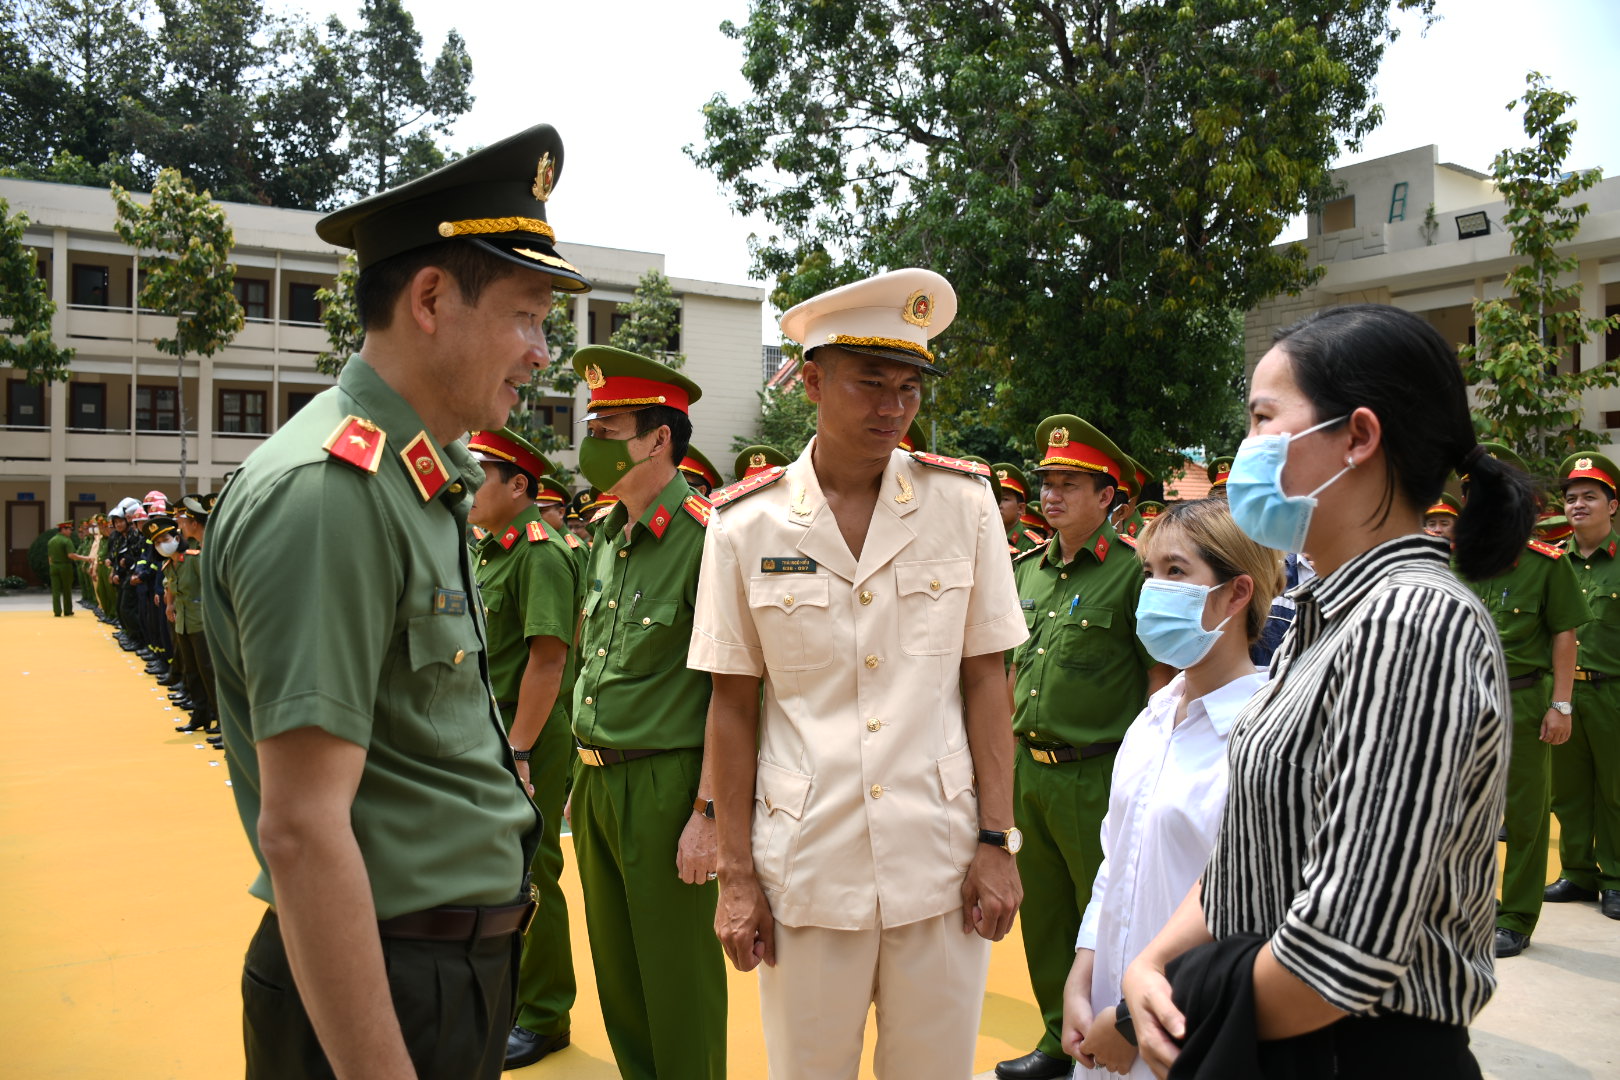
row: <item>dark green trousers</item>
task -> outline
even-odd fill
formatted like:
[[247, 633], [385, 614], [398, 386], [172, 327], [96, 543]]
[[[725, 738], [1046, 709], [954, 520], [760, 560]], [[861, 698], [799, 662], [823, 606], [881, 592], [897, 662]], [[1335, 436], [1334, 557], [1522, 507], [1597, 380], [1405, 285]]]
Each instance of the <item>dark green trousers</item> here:
[[1102, 856], [1100, 827], [1107, 810], [1114, 752], [1081, 761], [1049, 765], [1035, 762], [1020, 743], [1015, 763], [1015, 820], [1025, 839], [1017, 861], [1025, 895], [1019, 914], [1028, 969], [1045, 1028], [1036, 1048], [1051, 1056], [1066, 1057], [1061, 1045], [1063, 989], [1074, 958], [1074, 945]]
[[677, 842], [690, 817], [699, 782], [701, 750], [679, 750], [603, 768], [576, 763], [571, 808], [576, 862], [583, 886], [588, 932], [604, 1023], [621, 1075], [629, 1080], [721, 1080], [726, 1076], [726, 991], [724, 957], [713, 928], [718, 889], [714, 882], [693, 886], [680, 881], [676, 867]]
[[1559, 852], [1563, 877], [1586, 889], [1620, 890], [1620, 680], [1600, 683], [1576, 682], [1573, 699], [1574, 713], [1571, 740], [1552, 749], [1553, 811], [1560, 824]]
[[[467, 943], [383, 939], [382, 945], [392, 999], [418, 1080], [495, 1080], [500, 1076], [512, 1018], [514, 973], [518, 962], [520, 934], [508, 934]], [[304, 1009], [289, 966], [275, 913], [268, 909], [247, 951], [242, 978], [244, 1043], [247, 1080], [327, 1080], [335, 1076]]]
[[1501, 901], [1498, 906], [1496, 926], [1529, 935], [1534, 932], [1542, 906], [1550, 841], [1551, 745], [1540, 740], [1541, 721], [1550, 705], [1552, 680], [1548, 673], [1533, 686], [1511, 692], [1512, 723], [1505, 817], [1507, 837]]
[[74, 571], [72, 566], [58, 566], [52, 565], [49, 569], [49, 578], [51, 590], [53, 615], [73, 615], [73, 600], [72, 591], [74, 580]]
[[[572, 959], [568, 913], [560, 882], [564, 862], [560, 836], [567, 778], [575, 755], [567, 718], [551, 717], [533, 748], [530, 769], [533, 799], [543, 818], [542, 838], [531, 865], [531, 879], [537, 890], [539, 908], [524, 943], [518, 986], [516, 1024], [539, 1035], [554, 1036], [570, 1030], [570, 1014], [577, 992]], [[502, 710], [502, 720], [510, 732], [513, 710]]]

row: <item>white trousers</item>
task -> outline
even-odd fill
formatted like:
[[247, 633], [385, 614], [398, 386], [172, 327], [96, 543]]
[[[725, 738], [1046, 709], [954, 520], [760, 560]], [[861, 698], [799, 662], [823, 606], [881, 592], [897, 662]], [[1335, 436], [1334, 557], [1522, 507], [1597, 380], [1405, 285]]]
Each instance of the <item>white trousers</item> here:
[[963, 930], [960, 910], [895, 928], [854, 931], [775, 925], [775, 967], [760, 966], [760, 995], [770, 1080], [855, 1080], [858, 1074], [866, 1017], [875, 1001], [878, 1030], [874, 1067], [881, 1080], [970, 1080], [992, 943]]

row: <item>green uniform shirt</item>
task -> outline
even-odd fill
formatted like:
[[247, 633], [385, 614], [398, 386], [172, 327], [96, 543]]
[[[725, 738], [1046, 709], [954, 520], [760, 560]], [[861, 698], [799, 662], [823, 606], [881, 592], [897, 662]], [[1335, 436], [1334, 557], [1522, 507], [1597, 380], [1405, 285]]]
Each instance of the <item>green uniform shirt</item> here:
[[[1592, 617], [1568, 557], [1553, 557], [1529, 546], [1511, 568], [1493, 578], [1464, 582], [1484, 603], [1495, 621], [1505, 654], [1510, 679], [1542, 671], [1550, 671], [1552, 639], [1556, 634], [1579, 627]], [[1548, 551], [1558, 550], [1541, 544]]]
[[1620, 676], [1620, 557], [1620, 536], [1612, 531], [1590, 556], [1581, 557], [1575, 536], [1570, 537], [1565, 545], [1568, 554], [1563, 561], [1568, 562], [1592, 614], [1592, 620], [1584, 626], [1578, 637], [1577, 665], [1582, 669]]
[[1030, 637], [1015, 652], [1015, 733], [1037, 743], [1060, 743], [1078, 747], [1121, 739], [1147, 699], [1147, 673], [1153, 662], [1135, 635], [1135, 611], [1143, 580], [1141, 562], [1110, 525], [1102, 525], [1068, 564], [1061, 563], [1060, 537], [1054, 536], [1041, 554], [1022, 555], [1015, 566], [1015, 578]]
[[625, 538], [626, 508], [620, 502], [596, 529], [585, 581], [579, 648], [581, 663], [574, 698], [574, 732], [582, 743], [619, 750], [701, 748], [711, 685], [709, 673], [686, 668], [705, 528], [682, 504], [693, 491], [678, 471]]
[[[208, 558], [201, 563], [205, 616], [234, 796], [261, 871], [250, 891], [273, 904], [273, 885], [257, 843], [260, 791], [257, 742], [310, 725], [366, 748], [366, 763], [349, 817], [366, 865], [379, 919], [444, 905], [499, 905], [515, 900], [539, 837], [538, 814], [519, 784], [488, 682], [481, 608], [465, 538], [471, 496], [483, 479], [482, 469], [459, 442], [434, 448], [417, 413], [358, 356], [346, 364], [337, 387], [318, 396], [254, 452], [221, 494], [208, 531]], [[437, 451], [447, 473], [436, 496], [423, 499], [412, 470], [437, 486], [429, 448]], [[335, 455], [376, 453], [376, 443], [352, 447], [384, 435], [374, 474]], [[350, 415], [376, 424], [377, 431], [346, 424]]]
[[174, 594], [174, 604], [175, 618], [173, 628], [175, 633], [201, 633], [203, 629], [201, 578], [202, 551], [187, 551], [178, 563], [173, 564], [167, 580]]
[[495, 696], [503, 707], [515, 705], [529, 654], [529, 638], [553, 636], [571, 648], [558, 696], [546, 723], [566, 723], [576, 669], [576, 652], [572, 649], [574, 625], [581, 601], [580, 564], [561, 536], [545, 525], [533, 505], [519, 513], [502, 534], [490, 534], [476, 544], [477, 576], [488, 634], [490, 679]]
[[73, 563], [69, 556], [75, 552], [75, 543], [68, 535], [57, 533], [50, 538], [47, 545], [48, 564], [53, 567], [71, 567]]

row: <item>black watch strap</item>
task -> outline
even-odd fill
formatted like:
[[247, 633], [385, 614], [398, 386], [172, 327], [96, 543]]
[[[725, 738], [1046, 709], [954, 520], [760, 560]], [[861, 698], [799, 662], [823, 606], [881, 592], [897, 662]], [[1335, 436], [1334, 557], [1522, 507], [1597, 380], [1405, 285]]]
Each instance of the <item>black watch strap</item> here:
[[978, 842], [1001, 848], [1007, 848], [1007, 833], [1003, 831], [980, 829], [978, 835]]
[[522, 750], [512, 747], [511, 750], [514, 760], [528, 762], [532, 756], [533, 750]]

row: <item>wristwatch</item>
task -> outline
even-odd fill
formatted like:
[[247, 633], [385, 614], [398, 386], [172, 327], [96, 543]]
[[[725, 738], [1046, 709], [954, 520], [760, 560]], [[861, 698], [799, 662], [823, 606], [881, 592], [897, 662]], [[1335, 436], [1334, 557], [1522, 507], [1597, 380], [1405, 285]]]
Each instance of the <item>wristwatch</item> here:
[[714, 803], [712, 799], [706, 799], [699, 797], [695, 799], [693, 806], [693, 812], [698, 813], [711, 820], [715, 819]]
[[1552, 701], [1549, 706], [1565, 716], [1570, 716], [1573, 711], [1572, 703], [1567, 701]]
[[1023, 844], [1023, 835], [1019, 829], [1014, 827], [1004, 831], [998, 831], [981, 829], [978, 834], [978, 842], [1004, 849], [1015, 856], [1020, 850]]
[[519, 761], [529, 761], [532, 756], [533, 750], [520, 750], [515, 747], [510, 747], [514, 760]]

